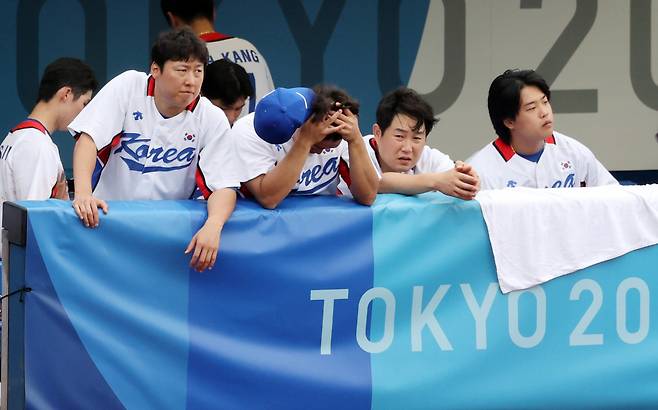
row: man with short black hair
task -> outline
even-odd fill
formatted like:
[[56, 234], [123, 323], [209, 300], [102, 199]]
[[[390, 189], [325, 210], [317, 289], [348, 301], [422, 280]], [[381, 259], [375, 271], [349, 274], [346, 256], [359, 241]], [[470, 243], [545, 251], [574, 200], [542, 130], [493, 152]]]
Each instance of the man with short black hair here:
[[39, 86], [37, 102], [27, 119], [15, 126], [7, 135], [0, 146], [0, 222], [2, 215], [2, 201], [43, 200], [50, 198], [69, 200], [65, 175], [58, 148], [52, 139], [51, 132], [64, 131], [76, 115], [88, 104], [97, 85], [92, 69], [82, 61], [74, 58], [60, 58], [49, 64], [45, 70]]
[[406, 87], [401, 87], [384, 96], [377, 105], [376, 122], [373, 126], [373, 135], [365, 136], [368, 153], [382, 175], [379, 185], [379, 193], [397, 193], [411, 195], [432, 191], [437, 191], [466, 200], [473, 199], [479, 188], [479, 179], [472, 167], [460, 161], [455, 162], [447, 155], [426, 145], [427, 136], [432, 130], [436, 122], [432, 107], [413, 90]]
[[553, 130], [553, 113], [550, 101], [550, 90], [544, 79], [533, 70], [507, 70], [493, 80], [489, 90], [488, 101], [489, 115], [498, 138], [474, 154], [468, 161], [479, 172], [482, 182], [482, 189], [496, 189], [512, 187], [551, 188], [597, 186], [618, 183], [586, 146], [572, 138]]
[[256, 103], [265, 95], [274, 90], [273, 80], [265, 58], [252, 43], [244, 39], [216, 32], [214, 27], [215, 17], [215, 0], [161, 0], [161, 8], [164, 16], [170, 26], [175, 29], [188, 25], [207, 45], [211, 62], [223, 59], [236, 63], [244, 67], [252, 83], [254, 98], [249, 98], [240, 115], [243, 116], [254, 111]]
[[206, 70], [202, 87], [202, 94], [214, 104], [223, 110], [232, 126], [239, 116], [243, 109], [248, 98], [253, 98], [254, 92], [247, 73], [244, 68], [237, 64], [225, 59], [221, 59], [209, 64]]
[[[206, 47], [194, 33], [187, 28], [162, 34], [152, 47], [150, 74], [128, 70], [111, 80], [69, 126], [69, 130], [78, 137], [74, 152], [75, 198], [72, 205], [86, 227], [95, 227], [99, 225], [98, 206], [107, 214], [108, 208], [105, 200], [129, 200], [184, 199], [191, 198], [197, 185], [207, 200], [208, 216], [204, 224], [191, 240], [185, 252], [195, 251], [190, 264], [198, 270], [211, 269], [215, 262], [222, 228], [234, 209], [239, 178], [234, 161], [234, 147], [227, 134], [230, 127], [223, 111], [199, 95], [208, 57]], [[96, 178], [92, 178], [97, 159], [100, 165]]]

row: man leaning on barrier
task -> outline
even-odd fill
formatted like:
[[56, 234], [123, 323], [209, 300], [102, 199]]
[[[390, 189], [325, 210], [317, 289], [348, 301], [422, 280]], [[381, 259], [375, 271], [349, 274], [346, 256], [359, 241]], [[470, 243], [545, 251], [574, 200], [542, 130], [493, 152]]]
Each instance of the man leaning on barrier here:
[[340, 178], [349, 178], [347, 184], [355, 200], [362, 205], [371, 205], [376, 198], [378, 175], [368, 156], [358, 123], [359, 104], [341, 89], [328, 86], [317, 86], [312, 90], [307, 88], [277, 89], [263, 98], [259, 103], [255, 112], [237, 121], [230, 132], [236, 144], [243, 169], [246, 190], [265, 208], [274, 209], [287, 195], [336, 195]]
[[[190, 264], [199, 271], [213, 267], [216, 260], [222, 228], [234, 209], [239, 179], [234, 161], [234, 147], [226, 133], [230, 127], [224, 112], [205, 98], [199, 96], [208, 57], [205, 45], [189, 28], [163, 33], [152, 47], [150, 74], [134, 71], [126, 71], [111, 80], [69, 126], [69, 131], [77, 136], [73, 159], [75, 182], [75, 195], [73, 207], [85, 226], [92, 228], [99, 225], [98, 207], [108, 213], [107, 200], [134, 200], [187, 199], [192, 197], [197, 185], [207, 200], [208, 216], [204, 224], [192, 238], [185, 252], [193, 252]], [[97, 178], [91, 178], [98, 160]]]

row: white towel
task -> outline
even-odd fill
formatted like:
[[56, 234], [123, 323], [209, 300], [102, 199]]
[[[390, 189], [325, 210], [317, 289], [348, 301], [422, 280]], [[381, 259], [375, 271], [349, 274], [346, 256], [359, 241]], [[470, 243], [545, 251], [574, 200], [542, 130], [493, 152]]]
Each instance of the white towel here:
[[495, 261], [499, 284], [503, 293], [528, 288], [555, 278], [625, 254], [631, 251], [658, 243], [658, 184], [642, 186], [607, 186], [586, 188], [554, 189], [541, 189], [519, 188], [482, 191], [477, 195], [488, 230]]

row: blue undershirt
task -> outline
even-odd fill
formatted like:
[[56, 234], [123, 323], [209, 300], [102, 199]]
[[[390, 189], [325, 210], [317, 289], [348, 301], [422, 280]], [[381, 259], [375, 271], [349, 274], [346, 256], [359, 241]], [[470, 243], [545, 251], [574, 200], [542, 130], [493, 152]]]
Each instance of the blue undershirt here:
[[524, 158], [524, 159], [528, 160], [532, 162], [538, 163], [539, 159], [540, 159], [542, 154], [543, 154], [544, 148], [533, 154], [522, 154], [517, 152], [517, 154]]

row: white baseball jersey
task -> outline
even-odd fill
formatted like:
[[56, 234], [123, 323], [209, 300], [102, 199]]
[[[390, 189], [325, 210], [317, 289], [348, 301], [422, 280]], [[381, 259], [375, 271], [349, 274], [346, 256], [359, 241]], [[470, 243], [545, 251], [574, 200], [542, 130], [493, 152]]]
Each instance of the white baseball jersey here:
[[95, 173], [94, 196], [107, 200], [187, 199], [191, 197], [197, 184], [206, 199], [216, 189], [239, 186], [238, 168], [235, 162], [235, 148], [228, 134], [229, 125], [225, 114], [204, 97], [198, 97], [182, 112], [172, 118], [164, 118], [157, 109], [154, 101], [155, 79], [147, 74], [135, 71], [127, 71], [112, 79], [81, 112], [68, 127], [72, 134], [85, 133], [91, 136], [97, 146], [99, 167]]
[[68, 199], [64, 172], [58, 149], [47, 130], [39, 121], [32, 119], [27, 119], [11, 130], [0, 145], [0, 222], [2, 218], [2, 202], [7, 201], [32, 200], [44, 200], [50, 198]]
[[534, 188], [550, 188], [596, 186], [618, 184], [614, 178], [595, 157], [593, 153], [585, 146], [574, 139], [554, 131], [552, 136], [546, 138], [543, 152], [538, 162], [534, 162], [517, 155], [512, 147], [498, 138], [473, 155], [467, 162], [474, 167], [480, 176], [482, 189], [497, 189], [520, 186]]
[[[230, 132], [236, 144], [243, 172], [242, 181], [248, 181], [271, 170], [276, 164], [284, 158], [291, 149], [294, 143], [292, 139], [282, 144], [270, 144], [260, 138], [255, 132], [253, 123], [255, 114], [251, 113], [235, 122]], [[350, 175], [347, 169], [349, 158], [348, 145], [346, 141], [342, 141], [336, 148], [326, 150], [318, 154], [311, 153], [306, 160], [297, 182], [291, 191], [290, 195], [336, 195], [339, 178], [339, 174]]]
[[200, 36], [206, 43], [210, 58], [210, 62], [221, 59], [225, 59], [238, 64], [244, 68], [249, 76], [255, 93], [255, 100], [248, 99], [240, 115], [242, 117], [254, 111], [257, 102], [265, 95], [274, 90], [274, 84], [266, 60], [253, 44], [246, 40], [214, 32], [216, 33], [207, 33]]

